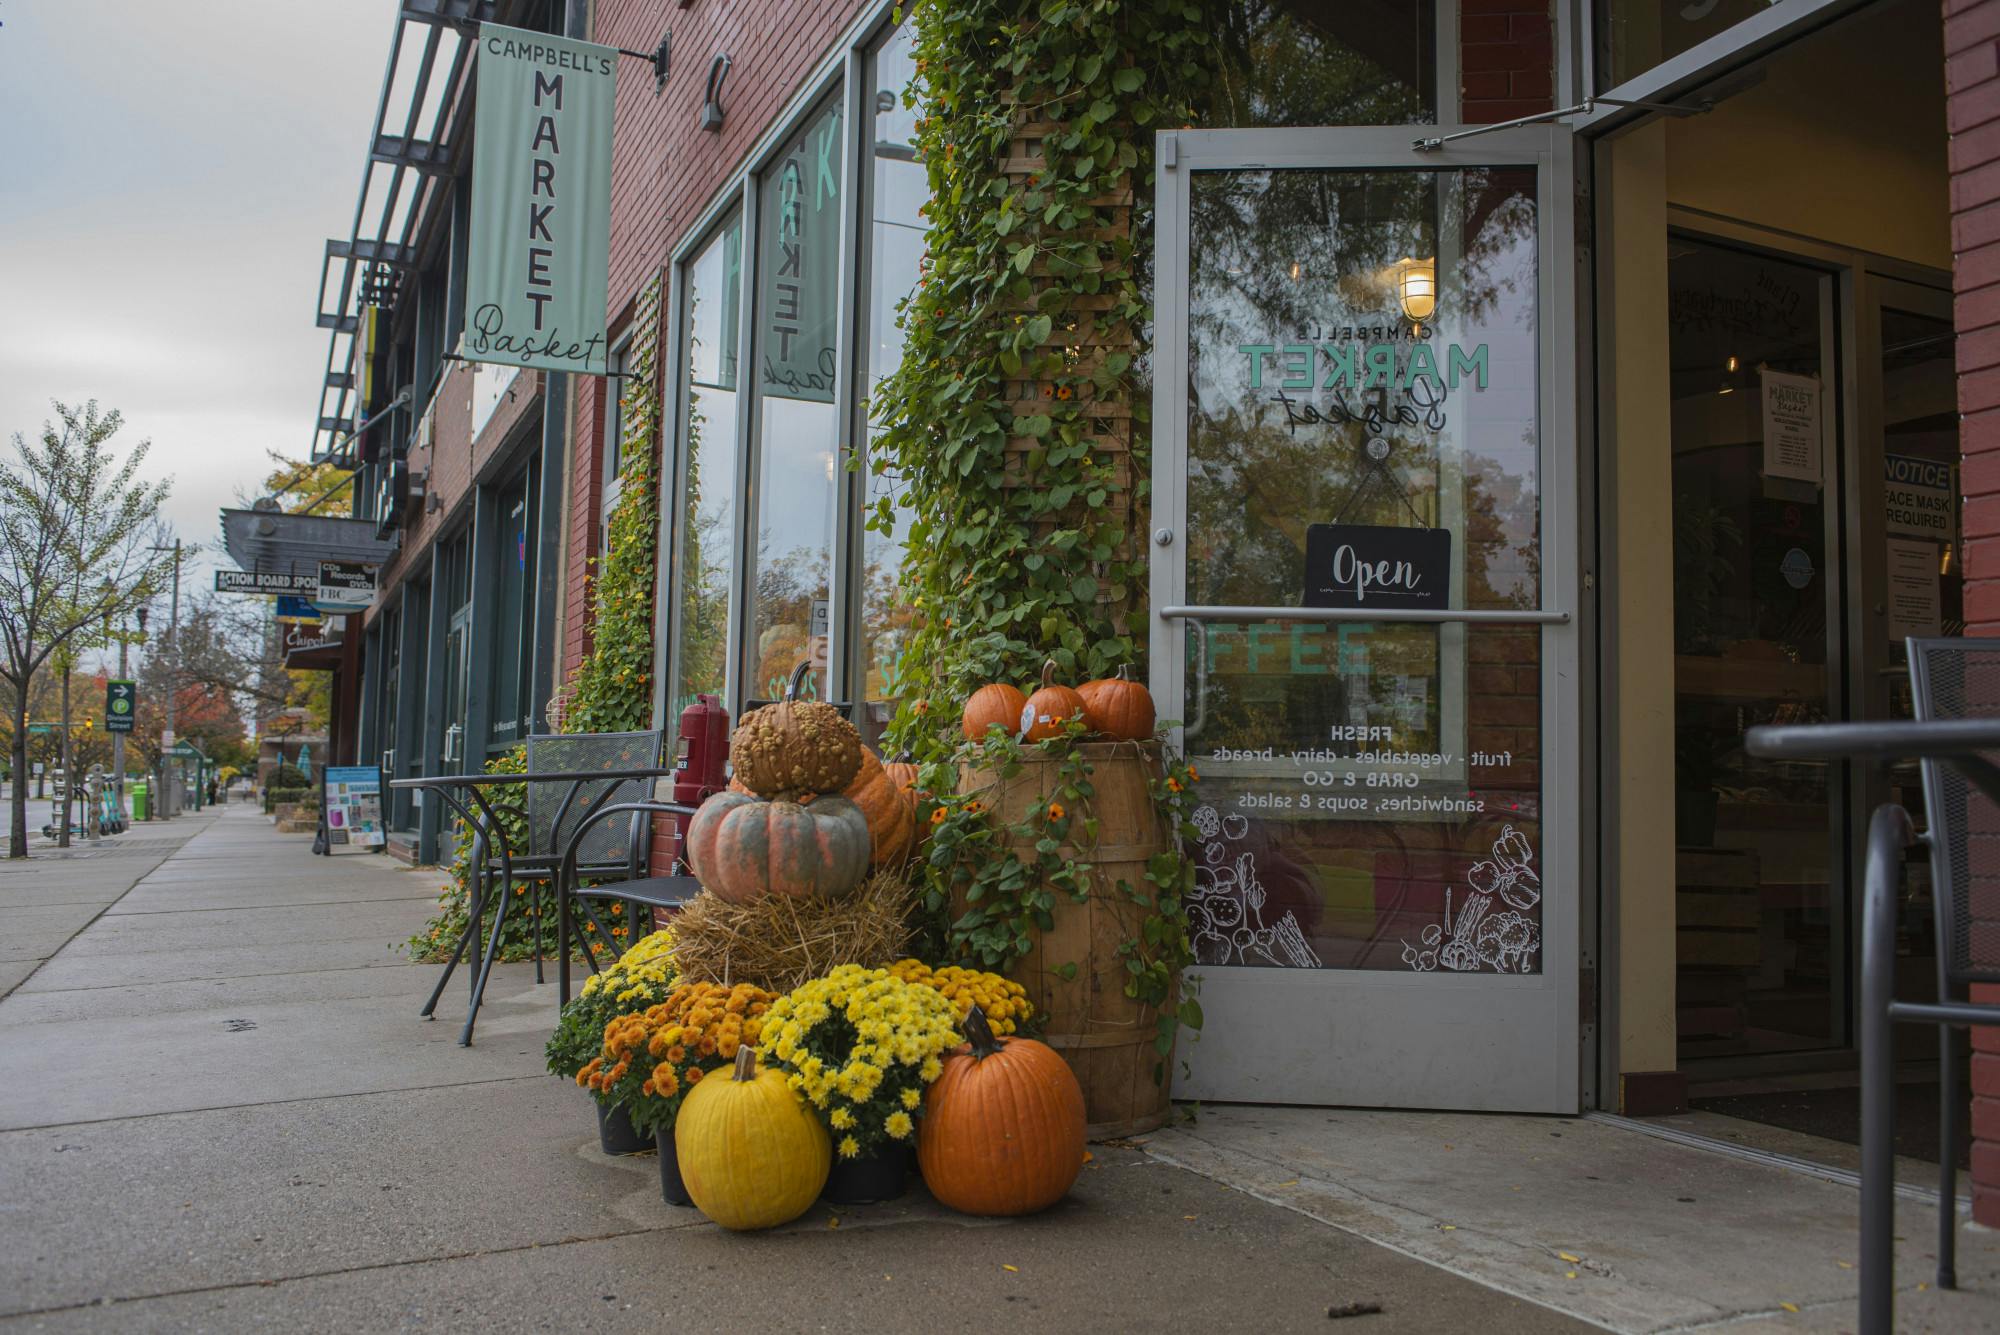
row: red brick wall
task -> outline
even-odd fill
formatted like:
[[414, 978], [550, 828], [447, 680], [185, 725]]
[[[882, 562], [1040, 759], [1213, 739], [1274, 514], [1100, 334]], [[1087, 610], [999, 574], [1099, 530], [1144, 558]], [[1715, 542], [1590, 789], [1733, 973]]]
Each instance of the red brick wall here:
[[557, 684], [567, 681], [590, 650], [590, 579], [593, 559], [601, 549], [602, 458], [602, 427], [611, 381], [603, 379], [584, 379], [576, 382], [580, 389], [576, 397], [565, 536], [565, 563], [563, 581], [563, 639]]
[[[1488, 124], [1553, 110], [1553, 16], [1547, 0], [1460, 0], [1460, 120], [1472, 124]], [[1453, 119], [1447, 106], [1445, 120]]]
[[[1945, 49], [1953, 227], [1954, 278], [1963, 473], [1967, 635], [2000, 635], [2000, 0], [1945, 0]], [[2000, 1028], [1974, 1030], [1972, 1130], [1975, 1219], [1989, 1226], [2000, 1226]], [[1974, 988], [1975, 999], [2000, 1002], [2000, 987]]]

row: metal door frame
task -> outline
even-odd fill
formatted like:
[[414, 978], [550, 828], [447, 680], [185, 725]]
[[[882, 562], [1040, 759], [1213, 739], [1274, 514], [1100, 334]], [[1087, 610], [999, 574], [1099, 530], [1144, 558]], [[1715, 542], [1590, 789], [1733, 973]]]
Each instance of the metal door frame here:
[[[1576, 190], [1572, 132], [1564, 127], [1538, 125], [1493, 131], [1425, 151], [1415, 145], [1442, 127], [1423, 126], [1159, 132], [1156, 141], [1156, 209], [1151, 600], [1151, 687], [1175, 711], [1186, 697], [1185, 621], [1265, 620], [1280, 612], [1288, 620], [1532, 624], [1541, 626], [1542, 968], [1534, 975], [1255, 969], [1306, 1005], [1334, 1008], [1368, 1004], [1407, 1018], [1429, 1002], [1428, 1024], [1443, 1028], [1469, 1005], [1518, 1013], [1521, 1042], [1502, 1050], [1480, 1044], [1481, 1075], [1458, 1084], [1415, 1081], [1401, 1089], [1359, 1086], [1338, 1092], [1342, 1103], [1575, 1113], [1581, 1098], [1579, 989], [1586, 796], [1582, 787], [1578, 609], [1581, 605], [1577, 359], [1580, 344], [1575, 285]], [[1194, 171], [1268, 168], [1416, 170], [1527, 165], [1537, 168], [1537, 334], [1541, 489], [1541, 607], [1534, 610], [1485, 610], [1431, 614], [1189, 606], [1186, 600], [1185, 552], [1188, 378], [1190, 180]], [[1216, 1005], [1216, 982], [1241, 968], [1211, 975], [1204, 1005], [1212, 1021], [1229, 1008]], [[1239, 1044], [1241, 1037], [1210, 1033], [1209, 1042]], [[1303, 1066], [1324, 1054], [1300, 1051]], [[1428, 1051], [1416, 1066], [1440, 1065]]]

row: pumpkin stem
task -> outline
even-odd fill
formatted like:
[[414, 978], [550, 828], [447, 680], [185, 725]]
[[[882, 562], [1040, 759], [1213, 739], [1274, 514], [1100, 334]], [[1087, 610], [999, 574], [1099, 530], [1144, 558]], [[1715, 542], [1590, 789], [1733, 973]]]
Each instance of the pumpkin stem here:
[[1134, 665], [1128, 663], [1120, 665], [1116, 675], [1120, 681], [1132, 682], [1136, 680], [1133, 675]]
[[812, 668], [812, 661], [808, 658], [798, 664], [788, 682], [784, 694], [784, 700], [789, 701], [797, 700], [806, 679]]
[[740, 1083], [748, 1083], [754, 1081], [756, 1073], [756, 1056], [754, 1046], [744, 1042], [739, 1047], [732, 1073], [732, 1081]]
[[1005, 1045], [1004, 1041], [995, 1035], [981, 1007], [975, 1003], [970, 1009], [965, 1019], [965, 1031], [974, 1059], [982, 1059], [998, 1052]]
[[1052, 686], [1054, 682], [1057, 666], [1053, 659], [1047, 659], [1044, 664], [1041, 674], [1041, 683], [1044, 688]]

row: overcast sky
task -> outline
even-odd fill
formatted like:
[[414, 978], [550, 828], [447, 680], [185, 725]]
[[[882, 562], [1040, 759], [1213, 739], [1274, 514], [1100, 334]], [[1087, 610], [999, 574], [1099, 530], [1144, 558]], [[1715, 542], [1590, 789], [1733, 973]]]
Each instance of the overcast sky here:
[[0, 0], [0, 439], [38, 435], [52, 399], [119, 408], [127, 421], [119, 442], [153, 441], [147, 471], [176, 479], [167, 514], [185, 540], [219, 547], [218, 511], [268, 473], [267, 448], [303, 458], [310, 444], [328, 337], [313, 321], [322, 248], [327, 237], [348, 237], [397, 5], [392, 0]]

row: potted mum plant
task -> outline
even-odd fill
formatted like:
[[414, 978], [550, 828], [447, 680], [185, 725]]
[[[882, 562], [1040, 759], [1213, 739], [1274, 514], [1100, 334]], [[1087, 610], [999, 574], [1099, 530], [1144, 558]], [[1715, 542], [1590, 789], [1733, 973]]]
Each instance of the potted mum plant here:
[[634, 1131], [658, 1148], [663, 1198], [671, 1205], [692, 1204], [679, 1173], [674, 1134], [675, 1122], [686, 1094], [711, 1072], [731, 1065], [743, 1048], [757, 1046], [776, 995], [748, 984], [728, 986], [702, 982], [678, 984], [661, 1002], [639, 1013], [615, 1017], [606, 1027], [601, 1054], [583, 1067], [577, 1079], [595, 1092], [602, 1107], [607, 1101], [628, 1110]]
[[784, 1071], [790, 1084], [827, 1123], [834, 1145], [834, 1158], [824, 1195], [832, 1203], [857, 1204], [894, 1199], [905, 1190], [925, 1088], [941, 1074], [943, 1056], [961, 1041], [954, 1005], [938, 989], [898, 978], [888, 970], [845, 964], [779, 998], [766, 1015], [758, 1048], [764, 1063]]
[[[591, 975], [580, 992], [563, 1009], [544, 1051], [550, 1073], [584, 1084], [579, 1073], [602, 1054], [606, 1030], [614, 1019], [643, 1012], [666, 998], [678, 982], [671, 954], [671, 932], [663, 930], [648, 935], [602, 972]], [[637, 1153], [651, 1147], [652, 1141], [635, 1132], [624, 1104], [597, 1102], [601, 1146], [606, 1154], [620, 1155]]]

